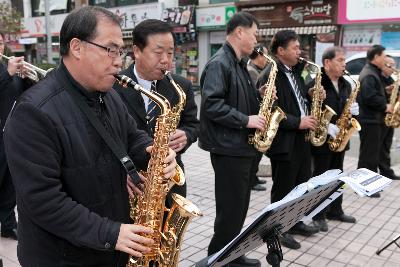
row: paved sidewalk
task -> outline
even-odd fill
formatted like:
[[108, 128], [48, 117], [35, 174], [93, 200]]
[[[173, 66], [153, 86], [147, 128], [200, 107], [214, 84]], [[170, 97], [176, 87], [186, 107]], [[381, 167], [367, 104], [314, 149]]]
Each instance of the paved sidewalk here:
[[[328, 221], [329, 231], [325, 233], [319, 233], [312, 237], [307, 238], [295, 236], [297, 240], [301, 241], [302, 248], [298, 250], [291, 250], [284, 248], [284, 260], [282, 266], [396, 266], [400, 266], [400, 249], [393, 245], [379, 256], [375, 255], [377, 249], [388, 242], [400, 232], [400, 216], [398, 212], [400, 208], [400, 202], [398, 198], [400, 191], [400, 181], [394, 181], [391, 186], [384, 191], [380, 199], [368, 198], [360, 198], [349, 189], [345, 190], [343, 207], [346, 213], [354, 216], [358, 219], [356, 224], [339, 223], [334, 221]], [[200, 150], [195, 143], [185, 154], [183, 158], [188, 185], [188, 199], [197, 204], [205, 216], [193, 220], [190, 224], [186, 233], [179, 267], [194, 266], [194, 263], [205, 257], [208, 244], [213, 233], [213, 226], [215, 214], [214, 187], [214, 176], [211, 166], [208, 153]], [[260, 210], [270, 203], [271, 178], [267, 178], [267, 191], [261, 192], [252, 191], [250, 206], [246, 223], [247, 224], [257, 215]], [[4, 267], [12, 267], [19, 266], [16, 255], [16, 248], [17, 242], [8, 239], [0, 238], [0, 256], [3, 260]], [[267, 249], [265, 245], [248, 254], [252, 257], [259, 258], [264, 266], [268, 266], [265, 259]], [[345, 170], [355, 170], [358, 159], [351, 157], [345, 157]], [[395, 172], [400, 173], [400, 165], [394, 166]], [[265, 156], [263, 162], [268, 162]]]

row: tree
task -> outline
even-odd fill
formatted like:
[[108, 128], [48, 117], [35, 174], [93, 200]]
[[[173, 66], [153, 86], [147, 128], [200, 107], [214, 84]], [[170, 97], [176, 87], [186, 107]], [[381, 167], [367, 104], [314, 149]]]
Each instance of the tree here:
[[22, 30], [22, 26], [21, 19], [22, 15], [14, 8], [12, 8], [10, 4], [6, 3], [2, 2], [4, 3], [0, 3], [0, 14], [2, 14], [0, 17], [0, 29], [5, 33], [10, 33], [14, 34], [18, 33]]

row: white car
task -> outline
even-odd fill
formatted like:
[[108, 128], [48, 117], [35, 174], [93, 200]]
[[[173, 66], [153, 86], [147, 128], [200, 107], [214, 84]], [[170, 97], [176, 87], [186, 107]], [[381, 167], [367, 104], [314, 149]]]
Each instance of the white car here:
[[[354, 79], [358, 80], [358, 78], [359, 74], [366, 63], [366, 50], [365, 52], [361, 52], [354, 55], [346, 59], [346, 68]], [[396, 63], [396, 68], [399, 68], [400, 58], [400, 50], [384, 50], [385, 54], [389, 55], [395, 59]]]

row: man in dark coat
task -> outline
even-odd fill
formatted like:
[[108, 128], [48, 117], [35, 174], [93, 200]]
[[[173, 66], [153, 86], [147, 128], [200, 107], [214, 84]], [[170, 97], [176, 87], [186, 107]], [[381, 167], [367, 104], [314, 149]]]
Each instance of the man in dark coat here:
[[[321, 83], [326, 92], [326, 98], [322, 105], [328, 105], [338, 114], [333, 116], [329, 125], [328, 130], [329, 135], [326, 142], [321, 146], [317, 147], [313, 146], [311, 150], [313, 158], [313, 176], [319, 175], [330, 169], [338, 169], [343, 170], [343, 164], [345, 151], [339, 152], [334, 152], [330, 150], [328, 144], [329, 136], [335, 138], [340, 129], [335, 125], [336, 121], [341, 115], [352, 90], [351, 84], [342, 76], [345, 69], [345, 57], [343, 49], [339, 47], [330, 47], [323, 52], [322, 59], [323, 65]], [[335, 200], [326, 208], [314, 217], [314, 225], [318, 227], [320, 231], [328, 231], [328, 226], [326, 221], [326, 217], [331, 220], [337, 220], [350, 223], [355, 223], [355, 218], [345, 214], [342, 208], [343, 197], [341, 196]], [[354, 102], [350, 108], [351, 115], [358, 115], [359, 108], [357, 102]], [[315, 81], [313, 81], [309, 87], [313, 86]], [[347, 144], [347, 149], [350, 147]]]
[[[384, 47], [380, 45], [373, 45], [367, 52], [367, 62], [361, 72], [359, 77], [361, 88], [358, 100], [360, 110], [359, 121], [361, 125], [360, 138], [360, 150], [359, 155], [358, 168], [366, 168], [377, 173], [379, 162], [380, 153], [384, 140], [383, 135], [385, 128], [384, 120], [385, 114], [393, 112], [393, 108], [391, 104], [387, 103], [387, 99], [385, 89], [385, 85], [383, 81], [381, 72], [384, 67], [386, 55], [384, 51]], [[379, 192], [370, 197], [380, 197]]]
[[[288, 30], [283, 30], [275, 34], [272, 41], [270, 50], [276, 59], [278, 71], [276, 77], [275, 83], [277, 94], [277, 101], [274, 103], [285, 112], [287, 119], [280, 122], [279, 129], [267, 154], [271, 161], [273, 185], [271, 191], [271, 203], [277, 202], [286, 196], [295, 186], [307, 181], [311, 176], [311, 157], [310, 144], [306, 139], [307, 130], [314, 129], [317, 125], [317, 120], [309, 114], [310, 101], [308, 99], [308, 92], [300, 75], [302, 68], [298, 63], [298, 59], [301, 53], [300, 48], [299, 37], [294, 31]], [[309, 236], [318, 232], [318, 228], [299, 222], [281, 237], [281, 243], [285, 246], [294, 249], [300, 248], [300, 243], [293, 238], [292, 234], [300, 234], [305, 236]], [[259, 87], [267, 82], [271, 68], [269, 65], [260, 75], [257, 85]]]
[[[400, 178], [394, 171], [391, 167], [391, 163], [390, 150], [391, 150], [394, 133], [394, 127], [387, 127], [385, 123], [382, 134], [383, 138], [383, 141], [380, 154], [378, 167], [381, 174], [391, 179], [395, 180], [399, 180]], [[391, 95], [395, 85], [394, 80], [391, 76], [394, 72], [396, 65], [394, 58], [387, 56], [385, 59], [385, 64], [382, 71], [382, 77], [386, 92], [387, 102], [390, 103]]]
[[[199, 147], [210, 152], [211, 160], [215, 175], [216, 217], [214, 227], [214, 234], [208, 248], [208, 254], [211, 255], [217, 252], [230, 242], [240, 232], [245, 220], [250, 199], [251, 181], [250, 175], [256, 152], [255, 148], [248, 142], [249, 134], [254, 133], [254, 128], [262, 130], [266, 120], [258, 114], [260, 97], [249, 75], [244, 58], [251, 54], [256, 44], [256, 35], [258, 23], [252, 14], [244, 12], [238, 12], [230, 19], [227, 25], [227, 37], [226, 42], [223, 46], [208, 62], [201, 76], [201, 86], [202, 98], [200, 116], [200, 124]], [[260, 266], [260, 261], [242, 256], [229, 264], [229, 266]]]
[[[4, 59], [0, 58], [0, 213], [1, 237], [11, 238], [17, 240], [17, 223], [14, 210], [16, 205], [16, 201], [15, 190], [12, 181], [6, 158], [3, 139], [3, 129], [8, 115], [15, 101], [22, 92], [34, 84], [34, 82], [28, 79], [23, 79], [16, 75], [18, 71], [22, 71], [23, 67], [22, 65], [23, 57], [13, 57], [5, 64]], [[0, 32], [0, 54], [4, 55], [5, 49], [5, 41], [3, 33]]]
[[[16, 191], [19, 220], [18, 233], [19, 237], [18, 250], [18, 258], [22, 266], [44, 267], [65, 266], [125, 266], [128, 258], [127, 253], [135, 257], [139, 257], [150, 250], [147, 246], [153, 242], [140, 234], [152, 234], [152, 229], [143, 226], [130, 224], [127, 182], [127, 173], [122, 164], [89, 121], [78, 105], [86, 106], [104, 128], [126, 151], [138, 169], [146, 169], [152, 140], [145, 132], [137, 129], [136, 123], [127, 111], [118, 94], [111, 88], [115, 81], [114, 75], [118, 73], [122, 65], [123, 41], [118, 16], [101, 7], [86, 6], [69, 14], [63, 23], [60, 34], [60, 52], [62, 59], [61, 65], [44, 79], [21, 96], [11, 113], [6, 125], [4, 139], [9, 165]], [[175, 153], [171, 150], [165, 160], [166, 166], [164, 170], [166, 178], [172, 177], [176, 166]]]
[[[133, 31], [133, 52], [135, 56], [135, 62], [126, 69], [121, 72], [121, 74], [128, 76], [147, 90], [154, 90], [167, 98], [173, 108], [178, 102], [179, 98], [174, 88], [164, 75], [163, 70], [171, 70], [174, 51], [174, 36], [172, 27], [166, 22], [154, 19], [148, 19], [138, 24]], [[184, 167], [181, 156], [191, 144], [197, 140], [199, 122], [197, 118], [197, 107], [194, 98], [191, 82], [178, 75], [172, 75], [173, 79], [184, 91], [186, 95], [186, 103], [180, 117], [180, 121], [176, 130], [170, 137], [170, 146], [177, 154], [177, 162], [183, 170]], [[139, 129], [146, 131], [151, 136], [153, 137], [156, 120], [160, 113], [160, 109], [156, 106], [150, 115], [147, 111], [151, 104], [148, 98], [135, 90], [129, 89], [125, 89], [117, 83], [113, 86], [120, 95], [127, 107], [129, 112], [136, 121]], [[180, 186], [174, 185], [169, 192], [167, 205], [171, 207], [171, 193], [177, 193], [185, 197], [186, 195], [186, 183]], [[156, 85], [155, 88], [151, 88], [153, 81]]]

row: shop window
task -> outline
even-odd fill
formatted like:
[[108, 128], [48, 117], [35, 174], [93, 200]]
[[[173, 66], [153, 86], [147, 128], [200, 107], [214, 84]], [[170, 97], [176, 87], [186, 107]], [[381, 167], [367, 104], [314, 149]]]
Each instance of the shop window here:
[[175, 54], [175, 67], [176, 73], [182, 76], [191, 81], [194, 85], [198, 85], [199, 81], [198, 80], [199, 73], [198, 72], [198, 49], [197, 42], [191, 42], [187, 43], [176, 45]]
[[[48, 0], [49, 3], [50, 15], [60, 14], [67, 13], [71, 12], [75, 7], [75, 0]], [[45, 14], [45, 0], [31, 0], [32, 11], [32, 15], [33, 17], [40, 16], [44, 16]]]

